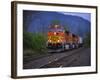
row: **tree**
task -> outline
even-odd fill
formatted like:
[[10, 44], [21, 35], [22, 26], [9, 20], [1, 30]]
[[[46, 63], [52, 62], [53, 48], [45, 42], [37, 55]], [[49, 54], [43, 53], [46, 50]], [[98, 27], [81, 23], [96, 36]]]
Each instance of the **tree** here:
[[35, 34], [28, 32], [24, 32], [23, 35], [23, 44], [24, 50], [33, 50], [35, 52], [41, 53], [45, 53], [46, 51], [46, 36], [44, 34], [38, 33], [33, 33]]
[[52, 20], [52, 22], [51, 23], [55, 25], [56, 24], [60, 24], [60, 20]]
[[84, 46], [86, 47], [90, 47], [91, 43], [91, 36], [90, 32], [88, 33], [87, 33], [85, 38], [84, 39]]

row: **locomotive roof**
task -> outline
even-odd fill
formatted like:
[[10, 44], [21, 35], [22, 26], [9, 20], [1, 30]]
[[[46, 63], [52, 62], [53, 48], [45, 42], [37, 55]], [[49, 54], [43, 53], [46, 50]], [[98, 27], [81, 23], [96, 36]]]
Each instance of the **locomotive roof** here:
[[71, 33], [70, 32], [66, 30], [65, 33], [67, 34]]
[[64, 31], [64, 28], [60, 25], [52, 25], [49, 27], [49, 31]]
[[50, 30], [52, 28], [64, 28], [59, 24], [53, 24], [49, 26]]
[[77, 37], [79, 36], [66, 30], [65, 33], [67, 34], [71, 33], [73, 37]]
[[78, 35], [72, 34], [73, 37], [78, 37]]

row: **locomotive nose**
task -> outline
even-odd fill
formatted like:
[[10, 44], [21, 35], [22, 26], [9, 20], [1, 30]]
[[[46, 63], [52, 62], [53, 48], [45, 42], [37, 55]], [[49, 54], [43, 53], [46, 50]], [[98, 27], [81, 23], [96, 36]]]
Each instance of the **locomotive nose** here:
[[56, 35], [56, 32], [54, 32], [54, 35]]

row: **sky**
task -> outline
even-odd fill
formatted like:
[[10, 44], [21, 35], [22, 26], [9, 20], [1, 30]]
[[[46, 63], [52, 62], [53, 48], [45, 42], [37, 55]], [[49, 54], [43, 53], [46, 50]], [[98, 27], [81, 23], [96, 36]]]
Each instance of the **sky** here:
[[78, 16], [83, 18], [89, 21], [91, 21], [91, 17], [90, 13], [80, 13], [72, 12], [74, 13], [70, 12], [59, 12], [65, 15], [69, 15]]

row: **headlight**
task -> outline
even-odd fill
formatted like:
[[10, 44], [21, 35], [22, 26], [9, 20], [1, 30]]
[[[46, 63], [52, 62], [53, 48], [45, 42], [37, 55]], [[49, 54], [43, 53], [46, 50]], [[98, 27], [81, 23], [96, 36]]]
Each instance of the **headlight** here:
[[51, 40], [48, 40], [48, 42], [51, 42]]
[[56, 35], [56, 32], [54, 32], [54, 35]]
[[60, 42], [60, 40], [56, 41], [59, 42]]

